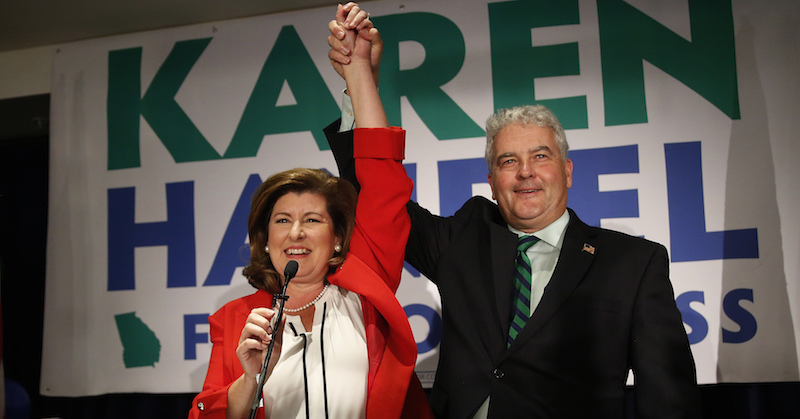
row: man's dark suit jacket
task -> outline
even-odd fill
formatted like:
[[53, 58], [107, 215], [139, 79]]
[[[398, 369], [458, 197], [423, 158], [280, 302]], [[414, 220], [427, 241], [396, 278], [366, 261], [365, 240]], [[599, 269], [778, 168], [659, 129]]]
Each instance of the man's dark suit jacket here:
[[[490, 397], [489, 418], [624, 418], [624, 391], [628, 369], [634, 370], [636, 418], [692, 418], [701, 416], [693, 359], [668, 275], [669, 262], [666, 249], [655, 242], [584, 224], [571, 209], [563, 246], [554, 272], [538, 307], [512, 346], [506, 349], [506, 338], [511, 318], [514, 261], [517, 236], [509, 230], [496, 205], [483, 197], [472, 197], [453, 217], [437, 217], [415, 203], [408, 203], [412, 226], [405, 259], [439, 287], [442, 303], [443, 328], [438, 369], [430, 400], [437, 417], [470, 418], [486, 398]], [[353, 180], [351, 133], [337, 134], [338, 122], [325, 129], [342, 176]]]

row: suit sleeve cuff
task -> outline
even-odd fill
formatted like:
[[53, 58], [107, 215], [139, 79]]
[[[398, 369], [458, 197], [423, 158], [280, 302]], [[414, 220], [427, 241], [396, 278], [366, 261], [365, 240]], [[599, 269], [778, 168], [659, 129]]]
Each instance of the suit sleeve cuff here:
[[392, 127], [388, 128], [356, 128], [354, 131], [354, 158], [366, 158], [389, 159], [400, 161], [404, 160], [405, 142], [405, 130], [398, 127]]

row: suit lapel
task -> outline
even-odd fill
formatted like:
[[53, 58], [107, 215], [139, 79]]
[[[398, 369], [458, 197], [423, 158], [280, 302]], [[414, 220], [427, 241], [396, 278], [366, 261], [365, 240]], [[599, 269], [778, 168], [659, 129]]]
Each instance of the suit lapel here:
[[[542, 298], [533, 315], [516, 339], [515, 343], [508, 351], [507, 355], [513, 354], [538, 332], [563, 305], [583, 279], [594, 261], [594, 253], [600, 251], [592, 241], [592, 236], [587, 226], [578, 219], [574, 212], [570, 211], [571, 216], [558, 262]], [[587, 243], [591, 247], [591, 252], [586, 247]]]
[[490, 241], [489, 246], [491, 257], [491, 272], [493, 272], [493, 281], [498, 324], [502, 337], [506, 335], [510, 326], [512, 301], [514, 285], [513, 281], [514, 269], [514, 261], [517, 243], [517, 236], [509, 230], [506, 225], [499, 225], [495, 223], [490, 223]]

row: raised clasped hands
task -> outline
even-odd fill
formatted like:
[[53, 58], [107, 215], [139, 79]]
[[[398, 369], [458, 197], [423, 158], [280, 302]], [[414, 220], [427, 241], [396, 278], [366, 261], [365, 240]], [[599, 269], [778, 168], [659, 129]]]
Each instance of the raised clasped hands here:
[[331, 49], [328, 55], [333, 67], [341, 77], [345, 79], [344, 67], [353, 61], [363, 59], [368, 61], [376, 84], [377, 84], [383, 44], [379, 33], [370, 19], [370, 15], [355, 3], [351, 2], [338, 6], [335, 20], [329, 21], [329, 28], [331, 35], [328, 36], [328, 42]]

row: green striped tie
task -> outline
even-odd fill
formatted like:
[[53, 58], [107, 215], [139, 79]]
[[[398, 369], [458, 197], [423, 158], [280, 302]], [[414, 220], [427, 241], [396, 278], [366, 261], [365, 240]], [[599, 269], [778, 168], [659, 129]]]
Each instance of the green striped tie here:
[[530, 260], [526, 254], [527, 250], [540, 240], [536, 236], [527, 235], [520, 237], [518, 242], [517, 253], [515, 260], [515, 274], [514, 272], [516, 294], [512, 312], [513, 316], [508, 336], [507, 347], [510, 347], [530, 317], [531, 279], [531, 267]]

